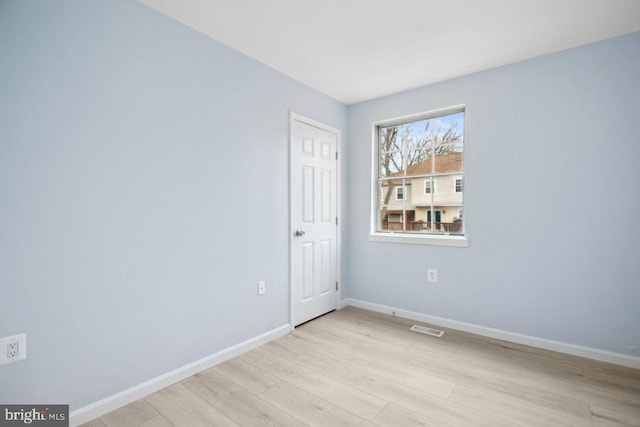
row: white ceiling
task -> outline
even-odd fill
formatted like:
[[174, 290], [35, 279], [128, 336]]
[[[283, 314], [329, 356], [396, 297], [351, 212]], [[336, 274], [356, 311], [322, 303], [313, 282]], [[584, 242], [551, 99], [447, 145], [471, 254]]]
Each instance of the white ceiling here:
[[640, 30], [640, 0], [202, 0], [138, 0], [143, 3], [313, 88], [345, 103], [350, 104], [488, 69], [606, 39]]

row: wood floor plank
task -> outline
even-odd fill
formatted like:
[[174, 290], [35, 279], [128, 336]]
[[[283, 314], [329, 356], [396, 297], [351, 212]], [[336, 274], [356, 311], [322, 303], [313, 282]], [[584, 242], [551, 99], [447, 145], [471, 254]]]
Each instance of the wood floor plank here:
[[412, 347], [421, 352], [430, 353], [434, 352], [448, 356], [455, 353], [460, 344], [412, 332], [405, 341], [410, 345], [401, 348], [396, 346], [391, 347], [378, 345], [380, 344], [374, 340], [363, 342], [360, 340], [354, 340], [350, 337], [342, 334], [339, 326], [328, 328], [312, 323], [296, 329], [293, 334], [301, 334], [313, 340], [320, 340], [331, 345], [337, 345], [341, 348], [347, 348], [355, 350], [365, 354], [371, 353], [378, 355], [393, 355]]
[[567, 369], [576, 370], [584, 375], [588, 379], [602, 379], [604, 383], [611, 383], [624, 386], [625, 389], [631, 389], [640, 394], [640, 370], [593, 360], [581, 357], [505, 341], [495, 339], [490, 341], [490, 345], [489, 350], [495, 347], [512, 355], [523, 355], [523, 357], [531, 361], [536, 361], [544, 365], [559, 365]]
[[493, 340], [484, 353], [489, 354], [494, 353], [513, 360], [518, 360], [521, 364], [529, 366], [536, 371], [549, 373], [555, 377], [562, 377], [577, 383], [594, 386], [615, 393], [633, 393], [640, 396], [640, 371], [622, 367], [615, 367], [611, 365], [605, 367], [603, 363], [597, 363], [584, 358], [507, 342]]
[[387, 324], [394, 325], [401, 330], [408, 330], [412, 325], [416, 324], [442, 330], [446, 333], [442, 337], [443, 340], [450, 340], [458, 343], [477, 344], [485, 344], [489, 342], [491, 338], [443, 327], [439, 325], [415, 321], [397, 316], [380, 313], [349, 306], [337, 312], [338, 315], [343, 314], [352, 314], [359, 318], [367, 319], [370, 324]]
[[260, 398], [213, 370], [208, 370], [191, 377], [181, 383], [216, 408], [232, 420], [243, 426], [263, 426], [302, 427], [306, 425], [301, 421], [274, 407]]
[[[411, 343], [405, 340], [392, 340], [391, 342], [382, 340], [372, 335], [371, 332], [367, 333], [351, 327], [349, 323], [342, 323], [345, 327], [341, 328], [336, 326], [336, 323], [326, 319], [320, 318], [315, 321], [306, 325], [304, 325], [300, 328], [310, 327], [316, 329], [318, 328], [326, 330], [330, 329], [334, 332], [348, 340], [355, 341], [362, 343], [368, 343], [378, 347], [401, 350], [407, 347]], [[329, 326], [335, 326], [332, 328]]]
[[[527, 346], [523, 346], [515, 344], [499, 345], [492, 343], [487, 348], [480, 350], [462, 346], [456, 354], [469, 357], [479, 361], [488, 360], [494, 360], [517, 369], [524, 369], [532, 371], [539, 375], [544, 375], [581, 384], [605, 386], [605, 382], [599, 383], [590, 378], [592, 370], [581, 358], [567, 355], [563, 358], [556, 356], [554, 352], [541, 353], [543, 349], [527, 350]], [[621, 391], [623, 393], [630, 391], [628, 387], [623, 387]], [[609, 380], [614, 379], [610, 375]]]
[[[435, 360], [449, 361], [452, 354], [450, 351], [442, 352], [417, 351], [409, 355], [407, 351], [413, 347], [403, 350], [382, 348], [373, 346], [368, 344], [364, 346], [356, 342], [350, 341], [334, 335], [330, 335], [327, 331], [323, 331], [308, 328], [295, 331], [284, 339], [298, 339], [303, 343], [309, 343], [329, 349], [337, 353], [347, 352], [356, 353], [369, 358], [373, 357], [385, 361], [391, 361], [399, 366], [403, 366], [410, 369], [418, 369], [428, 374], [450, 382], [453, 382], [465, 378], [456, 365], [448, 364], [452, 369], [445, 370], [439, 369], [434, 369], [431, 362], [436, 354]], [[296, 346], [291, 346], [289, 351], [293, 352], [297, 351]], [[284, 341], [277, 340], [276, 343]]]
[[405, 427], [452, 427], [452, 426], [433, 419], [408, 410], [392, 403], [389, 403], [374, 420], [374, 423], [383, 427], [396, 427], [400, 426]]
[[596, 383], [590, 383], [581, 378], [570, 375], [554, 369], [549, 369], [528, 360], [521, 355], [517, 357], [511, 355], [497, 354], [494, 350], [479, 351], [475, 349], [470, 351], [466, 350], [455, 353], [460, 359], [452, 358], [463, 362], [467, 360], [474, 364], [474, 369], [478, 372], [486, 372], [490, 370], [497, 379], [507, 381], [512, 380], [541, 389], [550, 390], [557, 394], [563, 395], [611, 410], [624, 413], [632, 416], [640, 412], [640, 395], [630, 390], [611, 389], [600, 386]]
[[274, 376], [250, 364], [245, 362], [238, 358], [234, 358], [216, 366], [213, 369], [232, 381], [255, 394], [260, 394], [270, 388], [277, 384], [280, 380]]
[[602, 372], [595, 369], [590, 369], [587, 373], [586, 381], [595, 386], [605, 388], [617, 393], [632, 393], [640, 395], [640, 378], [633, 375], [631, 373], [627, 374], [611, 374], [608, 372]]
[[[343, 346], [332, 346], [328, 343], [319, 344], [311, 341], [306, 343], [308, 351], [314, 351], [339, 357], [342, 361], [351, 363], [368, 372], [379, 375], [407, 386], [443, 397], [448, 397], [454, 386], [453, 382], [438, 377], [413, 366], [405, 364], [395, 355], [390, 358], [381, 357], [381, 354], [373, 355], [350, 349]], [[304, 336], [305, 332], [300, 331], [299, 334]]]
[[285, 382], [281, 382], [265, 392], [260, 396], [265, 400], [275, 406], [288, 413], [292, 416], [301, 420], [310, 426], [326, 427], [329, 426], [374, 426], [374, 424], [334, 405], [304, 391]]
[[146, 397], [146, 400], [152, 405], [175, 426], [203, 427], [220, 426], [239, 426], [233, 421], [205, 401], [183, 385], [179, 383], [163, 389]]
[[158, 411], [144, 399], [134, 402], [119, 409], [109, 413], [101, 417], [102, 420], [107, 427], [134, 427], [159, 415]]
[[399, 333], [395, 330], [391, 330], [379, 326], [374, 328], [369, 324], [352, 320], [346, 321], [338, 315], [333, 316], [327, 316], [319, 318], [313, 325], [320, 327], [337, 328], [353, 336], [354, 335], [361, 339], [373, 340], [375, 342], [381, 342], [402, 349], [407, 347], [411, 342], [411, 336]]
[[138, 425], [138, 427], [174, 427], [174, 425], [167, 420], [164, 416], [160, 414]]
[[371, 421], [377, 415], [387, 402], [384, 400], [309, 369], [302, 364], [291, 363], [291, 359], [286, 359], [263, 349], [255, 349], [239, 357], [245, 361], [270, 372], [282, 380], [296, 387], [363, 418]]
[[[358, 367], [327, 355], [310, 351], [305, 355], [304, 362], [306, 366], [340, 381], [387, 401], [392, 402], [411, 410], [455, 426], [466, 426], [471, 427], [484, 426], [488, 427], [513, 426], [514, 424], [497, 418], [488, 413], [484, 413], [449, 401], [444, 398], [411, 388], [381, 376], [370, 373]], [[262, 347], [267, 350], [279, 352], [286, 357], [286, 350], [279, 349], [277, 343], [273, 342]], [[290, 363], [298, 363], [295, 359], [291, 359]]]
[[593, 405], [591, 407], [593, 427], [636, 427], [640, 426], [640, 412], [635, 415], [631, 415], [623, 413], [617, 411], [613, 411]]
[[[434, 343], [441, 345], [449, 351], [455, 351], [461, 340], [466, 342], [469, 341], [461, 338], [456, 340], [457, 335], [449, 330], [439, 327], [437, 328], [445, 331], [445, 335], [440, 338], [431, 337], [426, 335], [422, 335], [410, 330], [410, 327], [415, 324], [435, 328], [436, 326], [419, 322], [411, 321], [393, 316], [384, 315], [382, 318], [379, 312], [374, 316], [367, 315], [364, 310], [356, 309], [354, 310], [350, 307], [340, 311], [335, 315], [335, 319], [339, 320], [343, 323], [359, 325], [377, 334], [392, 335], [413, 342], [417, 339], [433, 338]], [[488, 341], [483, 339], [481, 343], [487, 345]]]
[[100, 418], [96, 418], [96, 419], [90, 421], [79, 426], [80, 427], [106, 427], [106, 426]]
[[498, 395], [484, 390], [466, 386], [457, 386], [450, 398], [450, 401], [481, 411], [489, 412], [505, 420], [525, 426], [538, 427], [582, 427], [590, 424], [590, 416], [576, 417], [572, 417], [560, 415], [541, 406], [532, 405], [504, 394]]
[[423, 353], [412, 354], [412, 349], [407, 349], [406, 353], [409, 353], [407, 361], [428, 370], [432, 369], [440, 375], [448, 375], [450, 380], [460, 385], [465, 385], [484, 389], [489, 392], [514, 398], [520, 399], [523, 404], [535, 404], [543, 407], [562, 416], [579, 418], [588, 417], [590, 413], [589, 405], [586, 401], [577, 399], [573, 396], [557, 393], [555, 389], [551, 388], [546, 378], [541, 378], [532, 373], [536, 381], [531, 381], [524, 369], [518, 369], [504, 372], [505, 366], [500, 364], [496, 365], [487, 364], [479, 365], [476, 360], [461, 358], [456, 355], [449, 357], [436, 359], [431, 355], [425, 358]]

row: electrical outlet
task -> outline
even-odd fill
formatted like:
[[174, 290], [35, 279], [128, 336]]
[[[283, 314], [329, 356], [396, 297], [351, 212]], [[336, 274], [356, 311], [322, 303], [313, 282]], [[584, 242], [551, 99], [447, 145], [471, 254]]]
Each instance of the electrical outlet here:
[[13, 359], [15, 359], [18, 355], [19, 354], [18, 349], [18, 341], [13, 341], [8, 344], [7, 349], [7, 357]]
[[26, 335], [23, 334], [16, 335], [7, 337], [0, 339], [0, 365], [16, 362], [17, 361], [26, 359]]
[[427, 278], [428, 282], [437, 282], [437, 270], [435, 269], [428, 269], [427, 274]]
[[260, 296], [265, 294], [266, 292], [266, 282], [264, 281], [259, 281], [258, 284], [258, 295]]

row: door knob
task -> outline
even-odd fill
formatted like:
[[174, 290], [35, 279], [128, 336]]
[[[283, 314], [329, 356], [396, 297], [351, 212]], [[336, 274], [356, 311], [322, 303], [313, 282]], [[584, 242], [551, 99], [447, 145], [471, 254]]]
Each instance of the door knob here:
[[295, 237], [300, 237], [305, 235], [305, 232], [302, 230], [299, 229], [295, 231], [294, 234]]

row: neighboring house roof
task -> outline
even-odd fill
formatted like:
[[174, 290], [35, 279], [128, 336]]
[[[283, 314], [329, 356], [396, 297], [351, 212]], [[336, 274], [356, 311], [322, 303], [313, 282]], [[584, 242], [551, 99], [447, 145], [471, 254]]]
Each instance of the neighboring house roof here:
[[[461, 172], [463, 167], [463, 153], [452, 153], [450, 154], [435, 156], [435, 169], [432, 173], [432, 159], [430, 156], [423, 162], [411, 165], [406, 172], [406, 176], [424, 175], [434, 173]], [[390, 175], [393, 176], [402, 176], [404, 175], [402, 171]]]
[[407, 169], [406, 176], [415, 175], [421, 175], [433, 173], [438, 173], [457, 172], [462, 170], [463, 164], [463, 153], [453, 153], [445, 155], [435, 156], [435, 169], [432, 173], [432, 158], [430, 157], [423, 162], [412, 165]]

